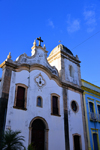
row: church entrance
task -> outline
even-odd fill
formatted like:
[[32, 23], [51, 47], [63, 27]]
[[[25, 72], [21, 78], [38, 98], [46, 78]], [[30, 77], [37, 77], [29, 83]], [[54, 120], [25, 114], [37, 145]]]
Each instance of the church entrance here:
[[31, 142], [36, 149], [37, 150], [44, 150], [45, 138], [45, 126], [44, 122], [40, 119], [37, 119], [33, 121], [32, 126], [31, 138]]

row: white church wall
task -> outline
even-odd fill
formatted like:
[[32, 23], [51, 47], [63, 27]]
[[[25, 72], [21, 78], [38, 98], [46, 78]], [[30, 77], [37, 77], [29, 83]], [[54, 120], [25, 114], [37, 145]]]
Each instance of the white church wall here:
[[[76, 64], [71, 61], [67, 59], [64, 59], [65, 69], [65, 78], [66, 80], [78, 85], [79, 85], [78, 73], [78, 69]], [[72, 66], [73, 68], [73, 77], [70, 76], [69, 66]]]
[[57, 69], [59, 73], [59, 70], [61, 70], [61, 58], [58, 58], [54, 60], [50, 63], [51, 66], [55, 66]]
[[[85, 150], [84, 134], [83, 127], [82, 115], [81, 102], [81, 95], [75, 91], [68, 90], [68, 119], [69, 123], [68, 121], [69, 125], [69, 136], [70, 146], [70, 150], [72, 150], [74, 146], [73, 140], [73, 136], [74, 134], [82, 136], [81, 137], [81, 143], [80, 143], [82, 146], [82, 150]], [[74, 112], [71, 107], [71, 103], [72, 101], [76, 101], [78, 107], [78, 111]]]
[[[30, 81], [29, 78], [29, 72], [25, 70], [18, 72], [12, 72], [11, 82], [10, 87], [9, 97], [8, 104], [8, 109], [7, 113], [6, 124], [5, 128], [9, 127], [13, 130], [20, 130], [22, 135], [25, 136], [25, 146], [27, 147], [29, 143], [29, 125], [32, 119], [38, 116], [39, 116], [45, 119], [49, 127], [48, 136], [48, 150], [53, 150], [57, 149], [61, 150], [65, 150], [64, 128], [64, 122], [63, 105], [63, 101], [62, 88], [53, 80], [48, 77], [47, 74], [40, 70], [34, 70], [30, 72]], [[27, 98], [27, 111], [13, 108], [14, 104], [15, 94], [16, 83], [21, 83], [26, 85], [27, 87], [28, 85]], [[51, 115], [51, 93], [55, 93], [59, 95], [60, 97], [60, 115], [62, 116], [57, 116]], [[45, 81], [45, 85], [41, 88], [39, 88], [39, 87], [35, 81], [35, 79], [40, 73]], [[36, 101], [38, 96], [41, 96], [43, 100], [43, 107], [37, 107]]]

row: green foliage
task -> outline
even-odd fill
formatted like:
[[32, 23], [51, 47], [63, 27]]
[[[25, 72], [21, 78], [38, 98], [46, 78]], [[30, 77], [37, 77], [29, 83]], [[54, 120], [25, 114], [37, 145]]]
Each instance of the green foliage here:
[[35, 145], [34, 147], [31, 143], [28, 147], [28, 150], [36, 150]]
[[18, 135], [22, 132], [18, 131], [7, 130], [7, 132], [6, 130], [2, 136], [1, 143], [2, 143], [1, 148], [3, 150], [22, 150], [22, 147], [24, 149], [25, 148], [23, 144], [23, 141], [25, 141], [24, 138], [24, 136], [22, 136]]

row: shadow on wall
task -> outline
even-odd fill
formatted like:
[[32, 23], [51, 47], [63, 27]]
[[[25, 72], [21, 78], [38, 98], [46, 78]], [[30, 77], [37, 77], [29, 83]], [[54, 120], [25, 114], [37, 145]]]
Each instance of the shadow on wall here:
[[[4, 132], [5, 125], [6, 117], [7, 107], [8, 99], [2, 98], [0, 98], [0, 136], [2, 132]], [[1, 139], [1, 135], [0, 137]]]

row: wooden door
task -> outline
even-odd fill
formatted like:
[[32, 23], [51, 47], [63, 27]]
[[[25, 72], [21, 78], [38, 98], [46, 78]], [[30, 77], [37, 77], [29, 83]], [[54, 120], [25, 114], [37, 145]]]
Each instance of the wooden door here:
[[37, 119], [37, 120], [33, 122], [32, 127], [32, 137], [31, 142], [33, 145], [34, 147], [35, 145], [36, 150], [44, 150], [44, 145], [45, 139], [44, 132], [45, 130], [43, 122], [41, 120]]

